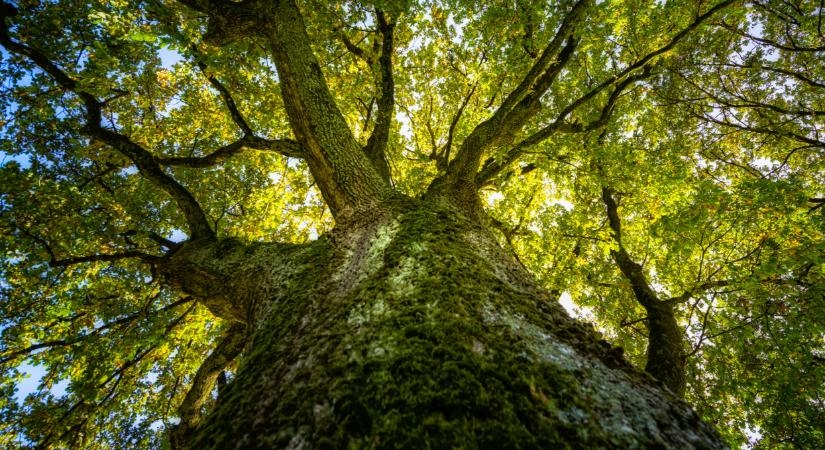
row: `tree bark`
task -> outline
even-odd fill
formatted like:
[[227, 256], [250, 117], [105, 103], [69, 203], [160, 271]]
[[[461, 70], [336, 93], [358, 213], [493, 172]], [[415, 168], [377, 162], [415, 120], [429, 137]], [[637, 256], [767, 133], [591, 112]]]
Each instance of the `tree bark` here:
[[[685, 403], [625, 362], [619, 351], [600, 339], [590, 327], [577, 323], [500, 248], [486, 228], [456, 209], [439, 203], [401, 198], [389, 201], [376, 219], [339, 228], [307, 246], [213, 244], [207, 249], [181, 249], [173, 264], [186, 270], [165, 270], [180, 286], [234, 304], [235, 317], [248, 317], [254, 332], [235, 377], [219, 398], [215, 408], [188, 437], [189, 449], [274, 448], [724, 448], [724, 442]], [[236, 298], [226, 293], [238, 289]]]
[[255, 10], [261, 12], [261, 17], [272, 17], [268, 42], [280, 80], [282, 96], [291, 127], [297, 139], [306, 150], [305, 159], [326, 202], [336, 219], [341, 220], [356, 212], [371, 209], [388, 194], [389, 185], [377, 171], [350, 131], [330, 92], [316, 57], [312, 51], [301, 14], [294, 0], [283, 0], [270, 5], [265, 1]]
[[633, 260], [627, 252], [622, 242], [621, 222], [616, 201], [612, 190], [603, 186], [602, 198], [607, 210], [608, 222], [618, 246], [618, 250], [611, 250], [611, 254], [620, 270], [629, 282], [637, 302], [645, 309], [647, 314], [648, 342], [645, 370], [681, 397], [686, 387], [686, 377], [685, 373], [686, 357], [684, 350], [685, 338], [681, 327], [676, 320], [672, 303], [661, 300], [648, 282], [642, 266]]

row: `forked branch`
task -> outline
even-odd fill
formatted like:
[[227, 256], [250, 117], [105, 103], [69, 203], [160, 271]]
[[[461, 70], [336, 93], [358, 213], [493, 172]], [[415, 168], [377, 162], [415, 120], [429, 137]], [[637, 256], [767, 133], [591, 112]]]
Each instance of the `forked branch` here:
[[584, 124], [575, 122], [571, 123], [565, 121], [566, 113], [559, 114], [553, 122], [521, 141], [513, 147], [500, 159], [488, 159], [476, 177], [477, 185], [482, 186], [488, 183], [503, 170], [516, 161], [530, 148], [558, 133], [585, 133], [601, 129], [607, 126], [619, 99], [623, 93], [637, 82], [649, 77], [652, 73], [650, 66], [646, 66], [643, 71], [628, 77], [616, 85], [602, 108], [598, 117], [592, 121]]
[[86, 123], [81, 130], [84, 134], [107, 144], [131, 160], [137, 167], [141, 175], [162, 189], [174, 199], [183, 213], [193, 239], [212, 239], [214, 235], [200, 206], [191, 193], [173, 178], [164, 172], [152, 154], [131, 140], [126, 136], [105, 128], [101, 125], [103, 103], [82, 88], [77, 81], [61, 69], [39, 50], [16, 41], [10, 37], [6, 19], [15, 16], [17, 11], [13, 6], [3, 3], [0, 21], [0, 43], [11, 52], [28, 58], [48, 74], [64, 89], [77, 95], [85, 107]]
[[[273, 5], [268, 2], [251, 2], [244, 7], [260, 10], [259, 24], [276, 66], [280, 80], [281, 91], [289, 121], [297, 140], [306, 151], [305, 159], [314, 178], [333, 215], [337, 218], [380, 204], [386, 196], [390, 187], [386, 180], [377, 170], [354, 137], [329, 90], [327, 83], [311, 45], [300, 10], [293, 0], [282, 0]], [[384, 40], [391, 42], [392, 34], [387, 32]], [[386, 47], [385, 62], [388, 58], [391, 44]], [[387, 95], [383, 100], [387, 106], [390, 99]], [[391, 115], [388, 110], [384, 107], [384, 114]]]
[[436, 180], [433, 185], [453, 184], [460, 180], [473, 181], [479, 168], [481, 157], [485, 150], [512, 138], [541, 107], [540, 98], [550, 87], [566, 65], [570, 61], [578, 43], [574, 36], [575, 29], [584, 20], [586, 11], [592, 0], [579, 0], [565, 17], [555, 35], [520, 83], [503, 101], [492, 117], [479, 124], [464, 141], [455, 158], [449, 165], [445, 179]]
[[[652, 74], [652, 65], [657, 57], [668, 52], [716, 13], [736, 2], [736, 0], [727, 0], [718, 4], [703, 14], [699, 16], [690, 24], [675, 35], [664, 45], [648, 53], [612, 76], [608, 77], [600, 83], [571, 102], [560, 111], [552, 122], [514, 146], [499, 162], [488, 160], [482, 169], [476, 176], [476, 185], [482, 185], [488, 182], [496, 175], [519, 158], [529, 146], [535, 145], [560, 132], [575, 133], [593, 131], [603, 127], [608, 123], [617, 101], [622, 93], [639, 81], [648, 77]], [[568, 121], [569, 117], [582, 106], [612, 87], [612, 91], [598, 118], [592, 122], [585, 124], [580, 124]]]

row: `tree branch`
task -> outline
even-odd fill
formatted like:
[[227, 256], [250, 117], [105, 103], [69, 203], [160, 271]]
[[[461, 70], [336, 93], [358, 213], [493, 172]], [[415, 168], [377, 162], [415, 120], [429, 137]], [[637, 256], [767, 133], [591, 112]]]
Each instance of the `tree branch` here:
[[665, 45], [647, 54], [620, 72], [608, 78], [598, 85], [571, 103], [562, 110], [558, 117], [563, 120], [571, 113], [581, 105], [594, 97], [605, 89], [634, 72], [645, 67], [656, 57], [669, 51], [675, 47], [678, 43], [711, 17], [718, 12], [739, 0], [727, 0], [718, 4], [703, 14], [697, 17], [693, 22], [678, 33]]
[[[678, 33], [665, 45], [649, 53], [617, 74], [610, 77], [563, 108], [553, 122], [527, 138], [515, 146], [497, 163], [492, 159], [485, 162], [484, 166], [476, 177], [476, 184], [480, 186], [487, 183], [505, 168], [517, 160], [526, 148], [539, 143], [558, 132], [577, 133], [593, 131], [607, 125], [616, 103], [622, 92], [635, 83], [650, 76], [652, 72], [652, 67], [649, 63], [656, 57], [671, 50], [695, 29], [717, 12], [734, 3], [737, 0], [729, 0], [720, 3], [696, 19], [684, 29]], [[614, 84], [617, 84], [601, 111], [599, 118], [592, 122], [585, 125], [566, 122], [568, 116], [581, 106]], [[641, 73], [631, 75], [641, 68]]]
[[776, 128], [771, 126], [755, 126], [748, 124], [734, 123], [729, 120], [712, 117], [706, 114], [698, 113], [694, 111], [687, 111], [687, 113], [701, 120], [718, 125], [742, 131], [779, 137], [783, 137], [797, 141], [806, 144], [812, 148], [820, 148], [825, 149], [825, 141], [821, 141], [801, 134]]
[[676, 304], [686, 302], [695, 295], [717, 287], [725, 287], [730, 285], [734, 282], [731, 280], [720, 280], [716, 281], [710, 281], [702, 283], [687, 290], [679, 296], [672, 297], [664, 301], [672, 304]]
[[322, 194], [333, 215], [338, 218], [381, 203], [389, 192], [390, 186], [381, 176], [354, 137], [330, 92], [318, 61], [313, 52], [302, 16], [294, 0], [284, 0], [271, 5], [267, 2], [260, 12], [259, 26], [268, 30], [265, 36], [279, 75], [281, 91], [289, 121], [297, 140], [306, 150], [305, 159]]
[[532, 91], [536, 92], [540, 95], [544, 93], [549, 86], [545, 86], [544, 89], [534, 87], [534, 84], [559, 53], [565, 40], [574, 33], [574, 29], [584, 18], [584, 14], [586, 10], [592, 2], [591, 0], [579, 0], [565, 17], [551, 42], [546, 46], [538, 60], [534, 64], [519, 84], [504, 100], [498, 110], [507, 113], [521, 100]]
[[189, 433], [195, 429], [201, 420], [201, 410], [203, 406], [209, 399], [213, 388], [220, 375], [230, 362], [240, 354], [244, 347], [246, 340], [246, 325], [233, 324], [225, 331], [221, 341], [199, 367], [192, 381], [191, 386], [178, 410], [181, 419], [180, 423], [171, 433], [177, 447], [182, 447], [188, 438]]
[[207, 65], [202, 60], [202, 56], [194, 47], [192, 50], [195, 57], [196, 63], [203, 74], [214, 88], [218, 91], [231, 115], [232, 119], [241, 129], [245, 136], [250, 136], [254, 134], [251, 128], [238, 109], [236, 104], [229, 90], [213, 75], [208, 73]]
[[89, 338], [100, 334], [107, 330], [123, 325], [129, 324], [143, 317], [147, 317], [154, 316], [174, 308], [178, 306], [192, 301], [192, 297], [185, 297], [158, 309], [152, 311], [148, 310], [149, 302], [142, 310], [130, 315], [112, 321], [104, 324], [87, 333], [63, 339], [42, 342], [37, 344], [33, 344], [25, 348], [9, 351], [9, 348], [0, 358], [0, 365], [5, 364], [17, 357], [27, 355], [39, 350], [46, 348], [65, 346], [71, 346]]
[[155, 262], [162, 258], [157, 256], [152, 255], [137, 251], [125, 251], [125, 252], [110, 254], [99, 254], [66, 258], [58, 260], [54, 260], [49, 261], [49, 265], [53, 267], [62, 267], [89, 262], [109, 262], [132, 258], [137, 258], [147, 262]]
[[813, 197], [808, 199], [808, 202], [813, 204], [813, 206], [809, 207], [808, 213], [810, 214], [811, 213], [824, 206], [825, 206], [825, 198], [813, 198]]
[[386, 157], [386, 150], [388, 143], [388, 139], [393, 117], [395, 88], [393, 76], [392, 59], [394, 51], [393, 44], [393, 36], [395, 24], [387, 19], [383, 11], [376, 9], [376, 18], [378, 29], [382, 36], [381, 53], [378, 61], [379, 65], [379, 74], [381, 95], [377, 103], [378, 108], [375, 125], [366, 145], [365, 151], [373, 165], [385, 182], [390, 183], [391, 176]]
[[616, 86], [603, 107], [598, 118], [586, 124], [564, 122], [566, 115], [559, 114], [555, 121], [529, 136], [510, 149], [499, 161], [488, 159], [476, 177], [476, 183], [480, 186], [487, 184], [504, 169], [516, 161], [529, 148], [542, 142], [557, 133], [584, 133], [594, 131], [607, 126], [617, 103], [624, 91], [639, 81], [648, 78], [652, 73], [651, 66], [645, 66], [642, 72], [633, 75], [626, 78]]
[[80, 131], [107, 144], [131, 160], [138, 168], [140, 173], [175, 199], [186, 219], [192, 237], [196, 239], [202, 238], [211, 239], [214, 235], [200, 206], [190, 192], [162, 170], [153, 155], [125, 136], [102, 127], [102, 103], [95, 97], [78, 86], [78, 83], [38, 50], [10, 39], [5, 19], [16, 12], [12, 6], [4, 4], [2, 10], [3, 14], [0, 18], [0, 44], [10, 51], [27, 57], [53, 78], [63, 89], [74, 92], [80, 99], [86, 108], [86, 123]]
[[203, 13], [212, 14], [220, 12], [222, 8], [224, 8], [234, 2], [223, 0], [177, 0], [178, 2], [187, 6], [195, 10]]
[[449, 165], [451, 149], [454, 138], [456, 128], [465, 109], [476, 90], [478, 83], [474, 82], [467, 94], [462, 101], [449, 126], [447, 140], [442, 151], [442, 155], [438, 158], [437, 163], [439, 170], [446, 170], [447, 166]]
[[557, 33], [519, 84], [504, 100], [492, 117], [479, 124], [464, 141], [455, 158], [449, 165], [445, 178], [434, 181], [431, 187], [453, 184], [460, 180], [474, 181], [482, 155], [485, 150], [511, 138], [541, 107], [540, 97], [551, 85], [563, 68], [572, 57], [578, 42], [573, 36], [574, 30], [584, 19], [584, 14], [592, 0], [579, 0], [565, 17]]
[[792, 42], [790, 45], [781, 43], [770, 39], [762, 38], [753, 35], [741, 30], [735, 26], [731, 25], [724, 21], [720, 21], [719, 26], [731, 32], [751, 40], [760, 44], [775, 48], [781, 50], [795, 52], [825, 52], [825, 45], [815, 47], [799, 46]]
[[58, 259], [48, 242], [46, 240], [24, 228], [18, 226], [17, 229], [22, 233], [34, 241], [42, 246], [49, 256], [48, 264], [52, 267], [66, 267], [87, 262], [108, 262], [131, 258], [137, 258], [149, 263], [154, 263], [163, 258], [137, 251], [128, 251], [111, 254], [101, 254], [73, 257]]
[[216, 76], [209, 73], [207, 65], [203, 62], [204, 56], [193, 44], [190, 48], [197, 66], [210, 83], [219, 93], [233, 120], [243, 133], [242, 137], [232, 143], [225, 145], [202, 157], [170, 157], [158, 159], [162, 165], [183, 166], [193, 168], [203, 168], [221, 163], [245, 148], [258, 150], [273, 151], [288, 157], [302, 158], [304, 154], [303, 149], [299, 143], [290, 139], [272, 140], [260, 137], [255, 134], [251, 127], [240, 112], [234, 99], [226, 86], [218, 80]]
[[647, 310], [647, 325], [649, 333], [646, 366], [645, 370], [663, 383], [675, 393], [682, 395], [685, 385], [685, 362], [682, 352], [684, 337], [681, 329], [676, 321], [671, 304], [660, 300], [648, 283], [641, 266], [630, 258], [622, 243], [621, 223], [616, 202], [611, 189], [602, 187], [602, 199], [605, 204], [609, 225], [614, 234], [614, 238], [618, 246], [618, 250], [611, 250], [611, 255], [622, 273], [630, 283], [637, 302]]
[[196, 168], [201, 168], [210, 167], [223, 162], [246, 148], [265, 151], [272, 151], [288, 157], [297, 158], [303, 158], [304, 151], [301, 145], [296, 141], [290, 139], [270, 140], [253, 136], [244, 136], [236, 141], [217, 149], [211, 153], [201, 157], [171, 157], [159, 158], [158, 162], [163, 165]]
[[208, 19], [206, 32], [203, 37], [205, 42], [218, 46], [223, 46], [253, 33], [258, 33], [265, 28], [257, 26], [259, 18], [255, 13], [248, 8], [253, 2], [247, 1], [238, 2], [227, 0], [178, 0], [178, 2], [194, 10], [207, 15]]
[[374, 62], [367, 54], [365, 50], [364, 50], [356, 44], [351, 41], [342, 28], [339, 33], [339, 36], [345, 47], [348, 51], [358, 58], [362, 60], [368, 64], [368, 65], [372, 65]]

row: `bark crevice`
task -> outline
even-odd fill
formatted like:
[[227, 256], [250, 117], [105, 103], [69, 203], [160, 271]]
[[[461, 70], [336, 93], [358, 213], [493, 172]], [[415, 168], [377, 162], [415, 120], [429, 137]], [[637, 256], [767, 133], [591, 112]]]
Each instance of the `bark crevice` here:
[[252, 342], [233, 381], [212, 412], [196, 430], [188, 448], [348, 448], [421, 447], [446, 448], [469, 445], [477, 448], [630, 447], [724, 448], [718, 437], [687, 405], [628, 364], [590, 328], [571, 320], [552, 296], [535, 285], [530, 276], [498, 244], [486, 228], [454, 207], [400, 198], [388, 203], [387, 213], [374, 223], [337, 229], [328, 236], [291, 252], [290, 270], [277, 280], [277, 288], [258, 289], [261, 300]]

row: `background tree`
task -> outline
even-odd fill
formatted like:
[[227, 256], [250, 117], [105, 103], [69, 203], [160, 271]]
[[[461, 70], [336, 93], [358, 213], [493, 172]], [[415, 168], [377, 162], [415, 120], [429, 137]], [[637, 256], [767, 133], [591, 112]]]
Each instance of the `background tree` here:
[[[731, 444], [820, 448], [823, 444], [823, 214], [824, 8], [816, 1], [760, 2], [721, 1], [371, 2], [153, 0], [141, 2], [81, 1], [2, 3], [3, 88], [2, 245], [2, 445], [43, 448], [388, 446], [455, 445], [547, 447], [553, 445], [719, 447], [719, 437], [676, 396], [683, 396]], [[590, 328], [569, 319], [557, 302], [559, 296], [623, 351], [636, 370]], [[20, 399], [14, 387], [33, 366], [45, 371], [38, 390]], [[651, 364], [659, 342], [668, 352]]]

